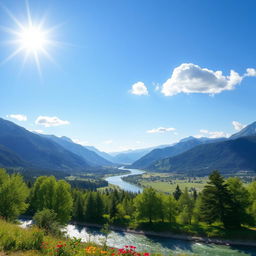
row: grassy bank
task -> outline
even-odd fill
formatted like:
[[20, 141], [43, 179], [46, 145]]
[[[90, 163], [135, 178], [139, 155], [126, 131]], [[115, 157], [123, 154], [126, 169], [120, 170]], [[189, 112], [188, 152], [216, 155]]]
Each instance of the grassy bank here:
[[[75, 239], [69, 239], [62, 237], [55, 237], [50, 235], [46, 235], [43, 230], [34, 227], [27, 229], [23, 229], [16, 224], [9, 223], [3, 220], [0, 220], [0, 256], [4, 256], [8, 255], [13, 256], [93, 256], [117, 256], [121, 255], [128, 256], [150, 256], [150, 254], [146, 252], [137, 252], [135, 247], [131, 245], [128, 245], [123, 248], [110, 248], [103, 244], [102, 245], [98, 245], [91, 243], [83, 243], [79, 240]], [[185, 256], [185, 254], [181, 254], [178, 256]]]

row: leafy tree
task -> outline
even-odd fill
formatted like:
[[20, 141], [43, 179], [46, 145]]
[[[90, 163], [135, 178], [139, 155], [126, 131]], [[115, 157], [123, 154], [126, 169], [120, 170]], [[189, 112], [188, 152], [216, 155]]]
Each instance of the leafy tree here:
[[251, 204], [249, 208], [249, 212], [252, 217], [254, 220], [254, 224], [256, 224], [256, 181], [254, 181], [249, 185], [249, 189], [248, 187], [250, 198], [249, 196], [251, 203]]
[[167, 219], [170, 223], [174, 223], [176, 219], [176, 217], [178, 213], [178, 206], [177, 202], [172, 195], [170, 195], [165, 197], [165, 215]]
[[180, 189], [178, 184], [173, 194], [174, 198], [178, 201], [181, 195], [182, 195], [182, 191]]
[[144, 218], [148, 219], [149, 222], [152, 223], [152, 220], [158, 219], [160, 217], [159, 214], [159, 198], [157, 195], [156, 191], [152, 188], [146, 188], [143, 192], [142, 194], [137, 195], [137, 196], [134, 201], [136, 210], [137, 216], [139, 219], [144, 219]]
[[178, 205], [179, 211], [180, 212], [179, 217], [183, 225], [184, 224], [191, 224], [192, 217], [193, 213], [194, 203], [194, 199], [189, 195], [187, 187], [180, 197], [178, 201]]
[[43, 209], [43, 210], [36, 212], [36, 213], [33, 218], [34, 221], [36, 225], [40, 228], [44, 229], [48, 233], [57, 234], [55, 235], [59, 234], [60, 225], [58, 221], [57, 220], [57, 215], [53, 210], [47, 209]]
[[20, 214], [24, 213], [28, 206], [29, 205], [25, 202], [29, 194], [29, 191], [21, 176], [16, 174], [10, 175], [9, 175], [2, 169], [0, 169], [0, 216], [8, 220], [13, 220], [17, 218]]
[[57, 218], [60, 223], [63, 224], [68, 223], [68, 222], [71, 218], [73, 203], [73, 199], [71, 195], [71, 188], [69, 184], [63, 180], [61, 180], [57, 182], [57, 184], [55, 192], [55, 197], [54, 202], [55, 202], [54, 206], [54, 210], [57, 214]]
[[233, 202], [231, 197], [231, 193], [229, 192], [228, 187], [223, 178], [218, 171], [214, 171], [209, 177], [209, 181], [210, 180], [203, 190], [202, 195], [200, 209], [201, 220], [202, 220], [210, 224], [216, 221], [221, 221], [224, 225], [224, 226], [228, 228], [236, 226], [239, 223], [235, 223], [232, 213], [235, 211]]

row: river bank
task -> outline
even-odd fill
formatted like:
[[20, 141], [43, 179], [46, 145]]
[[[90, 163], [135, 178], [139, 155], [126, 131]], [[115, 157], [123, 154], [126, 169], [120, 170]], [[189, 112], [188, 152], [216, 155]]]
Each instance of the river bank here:
[[[126, 228], [115, 226], [110, 226], [110, 230], [115, 231], [124, 232], [133, 234], [137, 234], [147, 236], [152, 236], [166, 238], [182, 240], [189, 241], [199, 242], [207, 244], [225, 245], [228, 246], [232, 245], [233, 246], [246, 246], [255, 247], [256, 249], [256, 241], [248, 241], [238, 240], [224, 239], [216, 237], [217, 238], [211, 238], [200, 236], [194, 235], [196, 236], [184, 234], [177, 234], [170, 232], [159, 232], [151, 231], [137, 230]], [[92, 227], [99, 228], [99, 229], [103, 227], [103, 225], [90, 223], [73, 221], [72, 220], [71, 224], [84, 226], [87, 227]]]

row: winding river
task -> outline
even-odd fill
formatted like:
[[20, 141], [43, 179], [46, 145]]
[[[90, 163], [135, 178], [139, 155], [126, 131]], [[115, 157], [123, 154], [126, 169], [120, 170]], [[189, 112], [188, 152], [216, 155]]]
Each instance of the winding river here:
[[[217, 245], [213, 244], [206, 244], [197, 242], [151, 236], [117, 231], [112, 231], [107, 240], [107, 244], [111, 247], [116, 247], [121, 248], [126, 245], [131, 245], [136, 246], [138, 251], [146, 251], [152, 253], [160, 253], [164, 255], [178, 255], [182, 253], [185, 253], [189, 255], [208, 256], [244, 256], [248, 255], [252, 256], [256, 256], [256, 248], [250, 247]], [[84, 241], [93, 241], [97, 243], [103, 243], [105, 238], [99, 228], [85, 227], [87, 226], [70, 224], [64, 229], [69, 237], [73, 237], [80, 238]], [[108, 177], [106, 180], [111, 184], [117, 185], [124, 190], [135, 192], [141, 192], [142, 188], [131, 184], [122, 180], [122, 177], [132, 175], [144, 173], [141, 170], [129, 169], [131, 173], [130, 174]], [[28, 227], [33, 222], [30, 220], [20, 220], [23, 228]]]
[[144, 173], [144, 171], [136, 169], [125, 169], [124, 167], [118, 168], [122, 170], [127, 170], [131, 172], [128, 174], [113, 176], [111, 176], [105, 179], [109, 183], [113, 185], [119, 186], [122, 189], [126, 191], [132, 192], [136, 193], [144, 191], [142, 190], [144, 189], [140, 187], [133, 184], [127, 182], [122, 179], [124, 177], [126, 177], [132, 175], [136, 175]]

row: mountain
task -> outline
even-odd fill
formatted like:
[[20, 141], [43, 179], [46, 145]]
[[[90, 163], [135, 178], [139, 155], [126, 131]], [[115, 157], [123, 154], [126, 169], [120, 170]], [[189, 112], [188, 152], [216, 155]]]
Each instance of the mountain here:
[[182, 173], [192, 175], [208, 175], [214, 170], [218, 170], [224, 173], [231, 173], [239, 171], [256, 171], [256, 135], [251, 137], [244, 137], [233, 140], [227, 140], [227, 141], [204, 144], [199, 145], [183, 153], [176, 156], [167, 158], [154, 163], [148, 169], [152, 171]]
[[158, 148], [151, 151], [147, 154], [138, 160], [134, 162], [131, 166], [133, 168], [139, 168], [144, 169], [151, 165], [155, 162], [168, 157], [172, 157], [180, 154], [197, 146], [201, 144], [210, 143], [212, 143], [226, 140], [226, 138], [219, 138], [213, 139], [204, 137], [200, 138], [196, 138], [191, 136], [186, 138], [182, 139], [177, 143], [171, 146], [162, 148]]
[[47, 138], [63, 147], [64, 148], [81, 157], [88, 163], [92, 166], [110, 166], [114, 164], [105, 159], [100, 156], [96, 153], [79, 144], [74, 143], [70, 138], [63, 136], [64, 137], [59, 137], [52, 135], [46, 135], [40, 134], [45, 138]]
[[189, 138], [181, 140], [180, 142], [175, 144], [175, 145], [169, 147], [161, 148], [154, 149], [147, 154], [143, 156], [143, 157], [136, 161], [130, 166], [133, 168], [140, 168], [142, 169], [146, 168], [151, 165], [155, 162], [162, 159], [169, 157], [175, 156], [184, 152], [202, 143], [200, 140], [193, 137], [189, 137]]
[[113, 162], [123, 164], [131, 164], [139, 159], [150, 152], [151, 151], [156, 148], [160, 148], [168, 146], [166, 145], [159, 145], [161, 146], [146, 148], [142, 149], [130, 150], [126, 150], [128, 151], [110, 153], [113, 158]]
[[115, 163], [114, 158], [109, 154], [105, 152], [99, 150], [93, 146], [83, 146], [89, 150], [94, 152], [98, 155], [112, 163]]
[[235, 139], [248, 136], [252, 136], [256, 135], [256, 122], [253, 122], [253, 123], [247, 126], [237, 133], [231, 136], [230, 139]]
[[19, 156], [2, 145], [0, 145], [0, 167], [25, 167], [27, 165]]
[[[86, 168], [90, 167], [89, 163], [87, 162], [81, 157], [67, 150], [58, 144], [50, 140], [39, 135], [33, 133], [9, 121], [0, 118], [0, 137], [1, 153], [0, 166], [6, 166], [12, 163], [12, 166], [21, 165], [25, 163], [31, 167], [35, 168], [36, 167], [42, 169], [63, 170], [63, 171], [67, 170], [71, 171], [76, 170], [83, 170]], [[10, 162], [6, 162], [7, 155]]]

